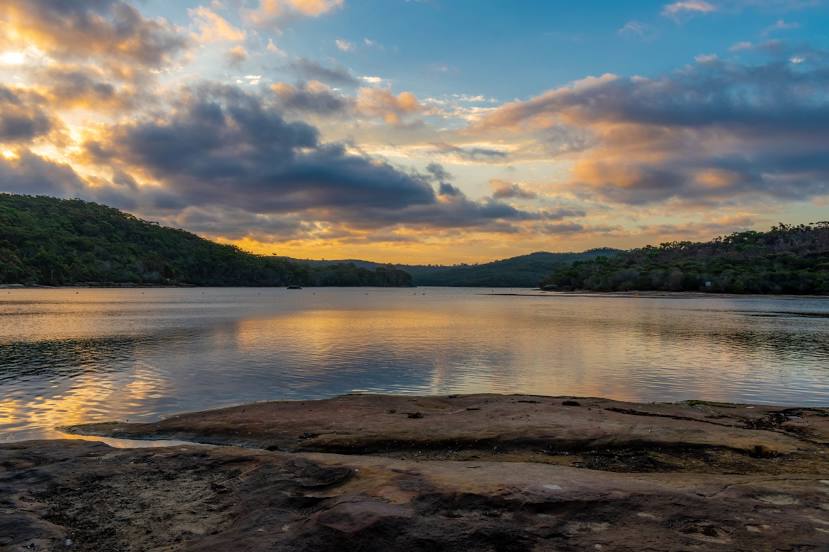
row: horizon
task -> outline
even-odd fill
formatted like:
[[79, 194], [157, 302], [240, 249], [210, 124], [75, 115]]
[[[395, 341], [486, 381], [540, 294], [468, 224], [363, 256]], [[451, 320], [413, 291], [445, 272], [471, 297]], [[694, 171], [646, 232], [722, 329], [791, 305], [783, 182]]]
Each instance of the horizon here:
[[382, 264], [479, 264], [536, 252], [576, 252], [603, 247], [627, 249], [676, 240], [705, 241], [740, 230], [765, 230], [782, 220], [794, 225], [824, 219], [829, 202], [829, 49], [829, 7], [822, 0], [746, 0], [603, 2], [575, 7], [566, 2], [479, 3], [469, 0], [214, 0], [178, 2], [110, 0], [67, 4], [52, 0], [8, 0], [0, 10], [0, 192], [90, 200], [252, 252], [312, 260], [383, 258]]

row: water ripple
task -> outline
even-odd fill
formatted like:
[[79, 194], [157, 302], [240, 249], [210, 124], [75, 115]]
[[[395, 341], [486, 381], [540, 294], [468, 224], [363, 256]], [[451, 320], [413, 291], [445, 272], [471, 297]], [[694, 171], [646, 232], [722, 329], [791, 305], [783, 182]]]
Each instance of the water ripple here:
[[0, 297], [0, 441], [57, 435], [57, 426], [110, 419], [148, 420], [177, 412], [218, 407], [258, 400], [316, 398], [351, 392], [434, 394], [489, 392], [587, 395], [646, 401], [697, 399], [801, 405], [829, 406], [829, 298], [704, 297], [652, 298], [533, 294], [514, 296], [481, 294], [479, 290], [431, 288], [420, 291], [332, 289], [292, 292], [274, 289], [12, 290]]

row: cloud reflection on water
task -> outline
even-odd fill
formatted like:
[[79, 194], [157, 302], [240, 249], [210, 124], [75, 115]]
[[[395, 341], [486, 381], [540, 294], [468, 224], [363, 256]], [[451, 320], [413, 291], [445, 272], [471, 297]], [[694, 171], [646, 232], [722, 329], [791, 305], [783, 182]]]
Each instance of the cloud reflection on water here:
[[492, 392], [606, 396], [625, 400], [664, 401], [690, 399], [829, 405], [829, 317], [829, 298], [696, 298], [683, 300], [594, 297], [508, 297], [484, 295], [475, 290], [427, 289], [416, 294], [411, 290], [306, 290], [300, 293], [271, 289], [161, 289], [141, 290], [18, 290], [0, 299], [0, 431], [5, 439], [47, 435], [56, 426], [111, 419], [151, 419], [174, 413], [260, 400], [315, 398], [350, 392], [429, 393]]

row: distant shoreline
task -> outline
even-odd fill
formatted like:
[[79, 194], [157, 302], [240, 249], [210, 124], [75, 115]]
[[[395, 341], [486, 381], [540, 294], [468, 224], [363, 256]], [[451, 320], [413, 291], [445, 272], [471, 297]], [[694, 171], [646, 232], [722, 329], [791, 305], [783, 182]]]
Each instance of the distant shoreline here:
[[761, 293], [735, 293], [713, 292], [685, 291], [595, 291], [588, 290], [557, 291], [535, 288], [536, 294], [502, 293], [494, 293], [490, 295], [520, 296], [581, 297], [579, 296], [592, 297], [647, 298], [695, 298], [718, 297], [770, 297], [783, 298], [787, 297], [798, 298], [829, 298], [829, 293], [823, 294]]
[[[332, 288], [353, 289], [368, 288], [391, 289], [433, 289], [437, 288], [450, 289], [504, 290], [517, 289], [526, 290], [527, 293], [494, 291], [490, 293], [483, 293], [481, 295], [527, 297], [611, 297], [620, 298], [667, 299], [725, 297], [740, 298], [750, 297], [801, 298], [829, 298], [829, 294], [755, 293], [737, 293], [682, 291], [596, 291], [586, 290], [558, 291], [533, 288], [487, 286], [450, 286], [424, 285], [403, 287], [399, 286], [308, 286], [302, 286], [311, 289], [328, 289]], [[31, 289], [195, 289], [283, 289], [288, 286], [246, 286], [242, 285], [228, 286], [206, 286], [191, 284], [149, 284], [127, 283], [79, 283], [61, 286], [13, 284], [0, 284], [0, 290]]]

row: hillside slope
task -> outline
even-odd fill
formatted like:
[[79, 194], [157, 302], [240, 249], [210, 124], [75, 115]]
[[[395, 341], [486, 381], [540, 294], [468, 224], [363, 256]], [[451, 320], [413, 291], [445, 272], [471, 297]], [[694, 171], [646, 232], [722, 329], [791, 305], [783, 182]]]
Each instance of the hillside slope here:
[[[412, 277], [414, 285], [424, 286], [477, 287], [535, 287], [555, 269], [561, 265], [602, 256], [614, 256], [619, 250], [603, 248], [576, 253], [561, 253], [539, 252], [481, 264], [445, 265], [414, 265], [398, 264], [394, 267], [409, 273]], [[352, 263], [359, 267], [374, 268], [382, 265], [370, 261], [356, 260], [335, 261], [313, 260], [284, 259], [306, 263], [312, 266], [324, 266], [340, 263]]]
[[106, 206], [82, 201], [6, 194], [0, 194], [0, 282], [48, 285], [67, 285], [83, 283], [151, 284], [185, 284], [205, 286], [282, 286], [286, 285], [375, 286], [411, 286], [411, 277], [404, 272], [390, 267], [378, 267], [372, 270], [346, 264], [313, 267], [279, 258], [253, 255], [232, 246], [218, 244], [181, 230], [162, 227]]
[[736, 233], [703, 243], [685, 242], [674, 242], [632, 250], [612, 257], [580, 262], [556, 270], [543, 282], [545, 289], [563, 290], [626, 291], [632, 290], [725, 292], [732, 293], [829, 293], [829, 221], [804, 225], [793, 226], [779, 225], [766, 232], [749, 231]]
[[538, 252], [482, 264], [445, 267], [413, 266], [399, 266], [411, 274], [416, 285], [429, 286], [508, 287], [535, 287], [557, 267], [581, 260], [591, 259], [600, 255], [613, 256], [619, 251], [612, 249], [596, 249], [578, 253], [560, 253]]

